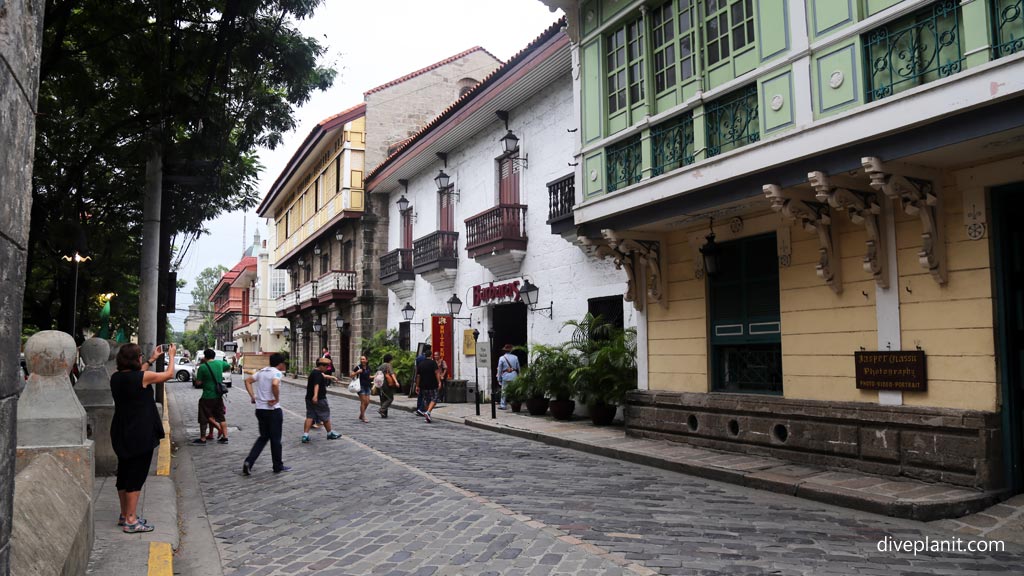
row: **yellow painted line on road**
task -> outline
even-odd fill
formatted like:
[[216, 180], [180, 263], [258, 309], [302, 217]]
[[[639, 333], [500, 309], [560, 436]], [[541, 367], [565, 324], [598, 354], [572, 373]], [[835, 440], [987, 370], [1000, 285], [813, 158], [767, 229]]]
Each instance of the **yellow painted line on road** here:
[[170, 441], [169, 406], [168, 408], [166, 388], [165, 387], [163, 401], [163, 408], [162, 423], [165, 436], [160, 442], [158, 450], [156, 475], [160, 476], [169, 476], [170, 472], [171, 451]]
[[151, 542], [149, 547], [148, 576], [173, 576], [173, 552], [169, 543], [163, 542]]

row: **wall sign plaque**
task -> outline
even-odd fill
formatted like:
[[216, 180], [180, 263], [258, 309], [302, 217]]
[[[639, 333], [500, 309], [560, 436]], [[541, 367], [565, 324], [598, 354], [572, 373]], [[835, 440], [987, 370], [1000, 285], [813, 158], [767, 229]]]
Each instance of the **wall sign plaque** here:
[[859, 390], [927, 391], [926, 359], [924, 351], [913, 350], [911, 351], [858, 351], [854, 352], [855, 364], [856, 386]]

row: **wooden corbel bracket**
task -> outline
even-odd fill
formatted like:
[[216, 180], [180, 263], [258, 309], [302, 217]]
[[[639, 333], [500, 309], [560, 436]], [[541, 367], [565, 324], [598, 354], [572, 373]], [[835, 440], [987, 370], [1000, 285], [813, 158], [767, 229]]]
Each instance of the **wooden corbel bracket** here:
[[[626, 234], [610, 229], [601, 230], [603, 238], [614, 253], [617, 268], [624, 269], [627, 275], [627, 292], [624, 298], [632, 302], [637, 310], [642, 310], [647, 296], [664, 308], [668, 308], [667, 271], [664, 267], [667, 262], [664, 251], [665, 243], [656, 235], [640, 235]], [[638, 293], [638, 286], [646, 286], [646, 294], [642, 295]]]
[[877, 157], [864, 157], [861, 161], [865, 171], [870, 178], [872, 187], [885, 194], [888, 198], [899, 201], [904, 213], [920, 218], [922, 229], [922, 247], [917, 254], [920, 265], [927, 270], [938, 284], [945, 285], [947, 281], [946, 240], [941, 220], [942, 211], [938, 194], [933, 179], [924, 179], [897, 173], [898, 167], [889, 167]]
[[889, 287], [887, 250], [885, 248], [885, 238], [880, 224], [881, 207], [875, 193], [863, 193], [834, 185], [828, 175], [819, 171], [808, 173], [808, 181], [815, 190], [817, 199], [835, 209], [844, 211], [853, 223], [864, 227], [867, 235], [866, 252], [862, 264], [864, 270], [872, 275], [877, 285], [884, 289]]
[[774, 210], [788, 219], [796, 222], [807, 231], [816, 234], [819, 242], [819, 262], [816, 266], [816, 272], [836, 294], [842, 293], [841, 265], [836, 231], [832, 221], [830, 209], [827, 204], [804, 200], [774, 184], [763, 185], [763, 192]]

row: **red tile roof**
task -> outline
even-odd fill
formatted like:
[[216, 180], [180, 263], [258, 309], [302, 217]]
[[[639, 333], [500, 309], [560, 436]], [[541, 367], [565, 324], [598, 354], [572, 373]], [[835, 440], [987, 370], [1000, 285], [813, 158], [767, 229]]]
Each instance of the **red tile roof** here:
[[249, 268], [256, 268], [257, 264], [257, 257], [249, 256], [241, 259], [234, 267], [224, 274], [207, 300], [213, 301], [215, 296], [221, 291], [222, 286], [230, 286], [239, 275], [245, 270]]
[[473, 99], [486, 88], [496, 82], [534, 51], [561, 32], [566, 25], [566, 18], [563, 16], [546, 29], [526, 46], [463, 95], [415, 134], [401, 143], [391, 154], [377, 166], [370, 170], [364, 179], [364, 183], [371, 180], [415, 143]]
[[364, 97], [398, 84], [455, 61], [477, 51], [482, 51], [500, 63], [502, 61], [485, 49], [479, 46], [476, 46], [469, 49], [408, 74], [371, 89], [364, 92]]

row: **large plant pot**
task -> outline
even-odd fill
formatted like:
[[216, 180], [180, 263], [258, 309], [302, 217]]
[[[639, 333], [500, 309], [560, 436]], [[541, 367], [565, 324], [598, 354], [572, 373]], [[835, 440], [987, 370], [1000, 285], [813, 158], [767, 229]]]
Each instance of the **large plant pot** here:
[[612, 424], [617, 411], [617, 405], [606, 404], [602, 403], [589, 406], [592, 423], [597, 426], [603, 426]]
[[509, 404], [512, 412], [516, 413], [520, 413], [523, 405], [522, 401], [510, 401]]
[[526, 406], [530, 415], [535, 416], [542, 416], [546, 414], [549, 406], [549, 398], [531, 398], [526, 400]]
[[556, 400], [558, 399], [550, 401], [550, 408], [552, 416], [557, 420], [571, 420], [575, 407], [575, 401], [571, 400]]

